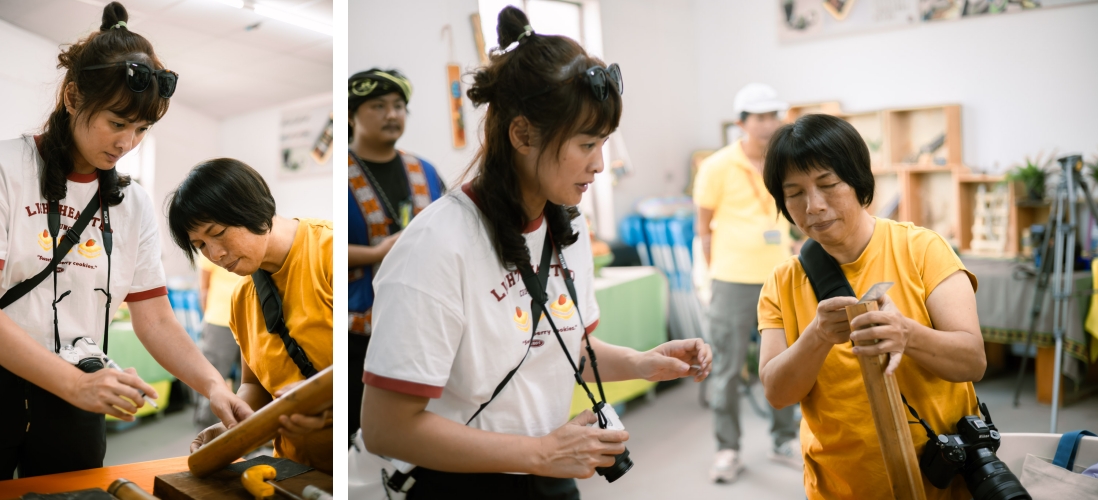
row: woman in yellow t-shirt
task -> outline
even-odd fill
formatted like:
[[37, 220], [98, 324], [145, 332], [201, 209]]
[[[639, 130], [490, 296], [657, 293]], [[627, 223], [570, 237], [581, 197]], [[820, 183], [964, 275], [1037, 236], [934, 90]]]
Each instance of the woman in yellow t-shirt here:
[[[256, 411], [311, 375], [332, 365], [333, 358], [332, 249], [332, 222], [315, 219], [288, 219], [275, 214], [275, 202], [266, 183], [256, 171], [239, 160], [220, 158], [198, 164], [187, 176], [168, 200], [168, 220], [173, 239], [192, 262], [196, 252], [235, 275], [254, 277], [239, 281], [233, 293], [229, 326], [240, 347], [242, 376], [238, 395]], [[327, 410], [315, 415], [292, 414], [280, 416], [280, 435], [275, 441], [276, 454], [327, 472], [332, 471], [332, 413]], [[282, 300], [284, 322], [290, 339], [268, 333], [253, 280], [265, 270]], [[218, 424], [201, 431], [192, 444], [192, 453], [225, 431], [225, 426]], [[300, 351], [286, 345], [297, 345], [304, 354], [304, 359], [288, 354]]]
[[[858, 499], [890, 497], [891, 492], [857, 357], [891, 354], [887, 372], [896, 374], [901, 393], [938, 434], [952, 434], [962, 416], [979, 415], [972, 381], [981, 379], [986, 365], [975, 300], [976, 281], [942, 237], [932, 231], [909, 224], [876, 218], [866, 212], [875, 191], [868, 150], [857, 131], [843, 120], [825, 115], [807, 115], [779, 130], [770, 143], [764, 167], [765, 184], [783, 215], [836, 259], [855, 293], [861, 294], [878, 281], [895, 282], [888, 295], [879, 300], [880, 311], [867, 313], [848, 323], [844, 307], [858, 301], [852, 297], [837, 297], [818, 302], [798, 258], [791, 258], [776, 267], [762, 289], [758, 307], [761, 334], [760, 377], [771, 405], [780, 408], [800, 402], [802, 406], [802, 450], [805, 461], [805, 490], [809, 499]], [[932, 486], [923, 475], [928, 499], [965, 499], [972, 498], [959, 474], [945, 491]], [[922, 453], [928, 436], [918, 425], [911, 430], [917, 453]], [[879, 339], [873, 347], [852, 347], [851, 340]]]

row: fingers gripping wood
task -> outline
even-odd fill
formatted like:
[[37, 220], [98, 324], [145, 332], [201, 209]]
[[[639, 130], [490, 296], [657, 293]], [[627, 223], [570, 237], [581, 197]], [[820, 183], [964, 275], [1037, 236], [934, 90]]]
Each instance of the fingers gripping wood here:
[[202, 477], [221, 469], [251, 450], [276, 436], [280, 427], [279, 416], [297, 413], [306, 414], [314, 414], [331, 407], [333, 399], [333, 367], [327, 367], [289, 392], [271, 402], [234, 427], [199, 449], [188, 458], [188, 467], [193, 475]]

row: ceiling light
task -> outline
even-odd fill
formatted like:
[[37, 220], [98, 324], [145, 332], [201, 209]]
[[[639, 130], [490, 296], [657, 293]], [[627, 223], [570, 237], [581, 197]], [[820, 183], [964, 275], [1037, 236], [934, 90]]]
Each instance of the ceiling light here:
[[308, 19], [304, 17], [256, 3], [253, 8], [255, 12], [263, 16], [291, 24], [333, 37], [333, 30], [332, 26]]
[[244, 0], [218, 0], [219, 2], [235, 8], [244, 8]]

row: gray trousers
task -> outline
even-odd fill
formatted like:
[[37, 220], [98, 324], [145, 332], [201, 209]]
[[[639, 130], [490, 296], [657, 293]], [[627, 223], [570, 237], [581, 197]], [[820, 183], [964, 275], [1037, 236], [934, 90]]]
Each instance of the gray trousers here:
[[[713, 368], [708, 378], [710, 406], [713, 410], [715, 432], [719, 449], [740, 450], [741, 427], [740, 422], [740, 387], [742, 383], [741, 375], [746, 359], [748, 345], [752, 334], [758, 332], [757, 307], [762, 285], [732, 283], [712, 280], [712, 297], [709, 308], [709, 341], [714, 353]], [[771, 409], [771, 433], [775, 447], [797, 436], [797, 425], [794, 419], [794, 407], [790, 406], [780, 410]]]
[[[228, 379], [234, 367], [239, 365], [241, 358], [241, 352], [229, 327], [209, 324], [204, 322], [199, 342], [199, 347], [205, 357], [217, 370], [224, 379]], [[209, 400], [204, 397], [196, 391], [192, 391], [196, 404], [193, 417], [193, 421], [196, 428], [203, 429], [221, 421], [211, 410]]]

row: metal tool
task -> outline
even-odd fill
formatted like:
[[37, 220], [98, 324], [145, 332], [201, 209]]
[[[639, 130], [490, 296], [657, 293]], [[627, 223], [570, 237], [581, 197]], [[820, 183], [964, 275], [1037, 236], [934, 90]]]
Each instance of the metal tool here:
[[[113, 360], [108, 357], [104, 354], [103, 358], [107, 363], [107, 367], [122, 372], [125, 370]], [[159, 410], [160, 408], [156, 402], [142, 391], [139, 388], [138, 391], [143, 398], [155, 409]]]
[[862, 296], [858, 303], [864, 303], [877, 301], [893, 286], [894, 282], [881, 282], [871, 286], [867, 292]]
[[270, 465], [263, 464], [248, 468], [241, 476], [241, 481], [247, 491], [253, 495], [256, 500], [261, 500], [268, 497], [274, 496], [275, 490], [293, 500], [306, 500], [306, 499], [289, 491], [273, 482], [267, 481], [277, 477], [277, 471]]

